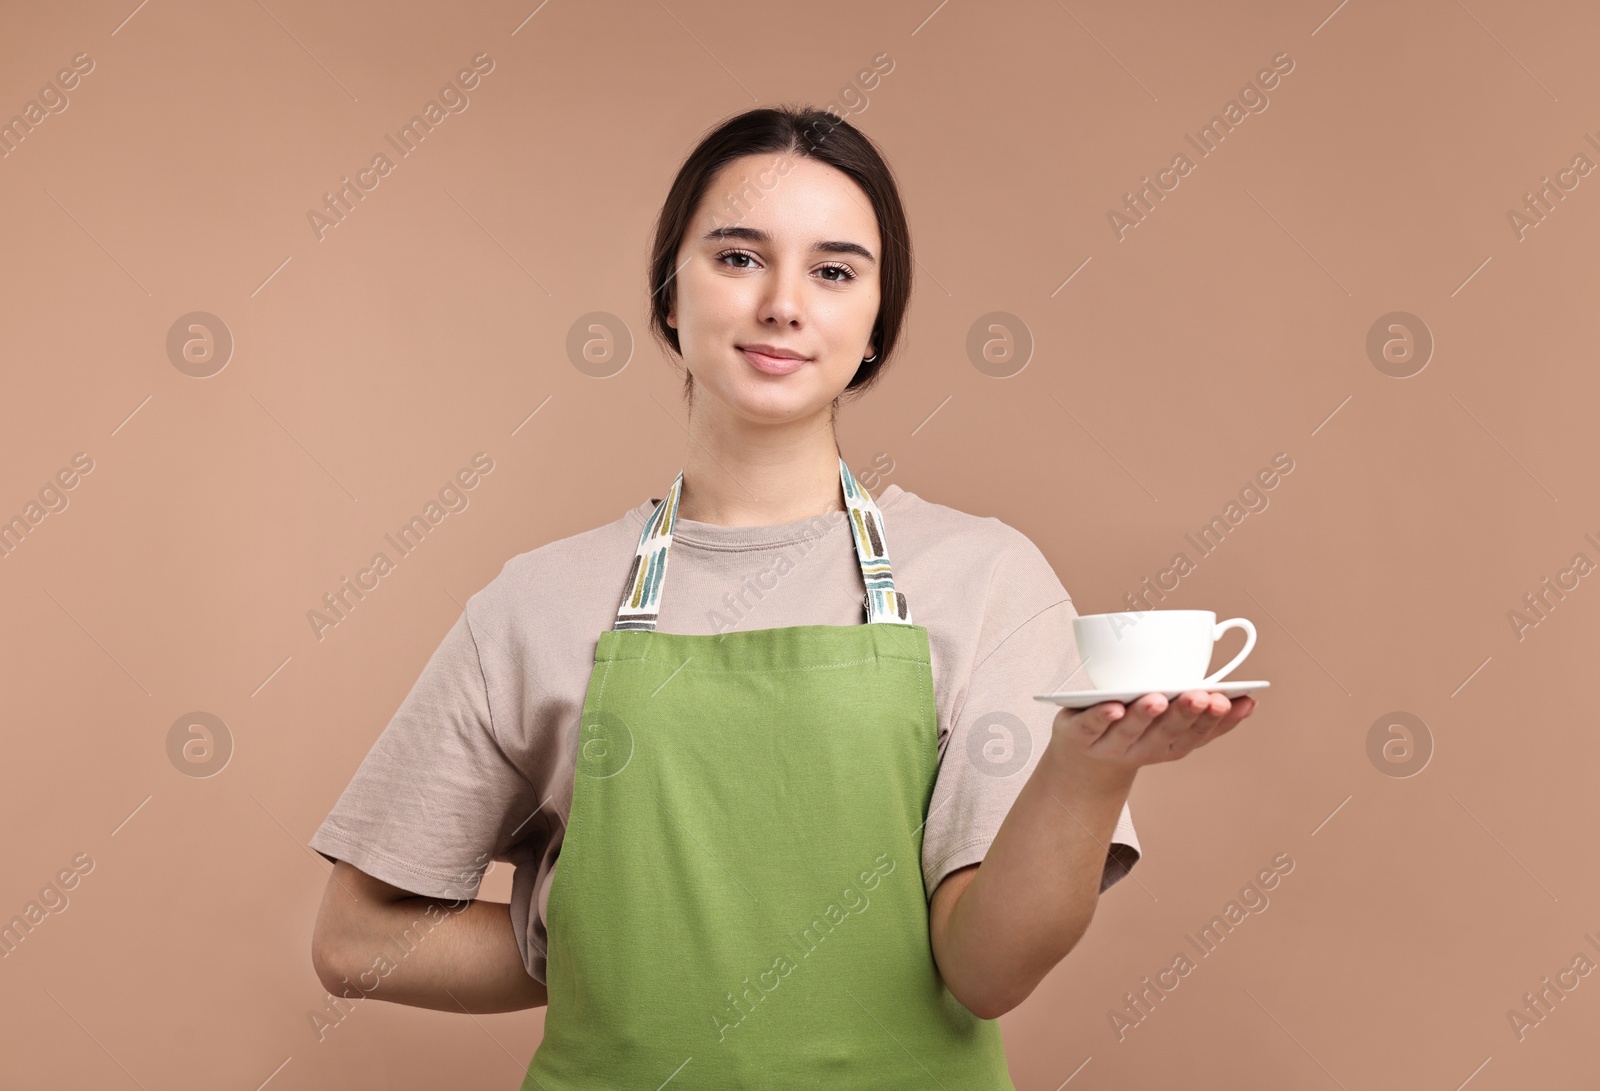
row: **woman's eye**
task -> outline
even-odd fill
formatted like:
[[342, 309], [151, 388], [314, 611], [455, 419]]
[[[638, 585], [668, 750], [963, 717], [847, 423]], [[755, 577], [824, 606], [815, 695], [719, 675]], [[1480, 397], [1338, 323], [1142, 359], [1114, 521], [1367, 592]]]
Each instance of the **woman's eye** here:
[[[856, 279], [856, 274], [849, 267], [841, 264], [830, 264], [820, 268], [817, 272], [839, 274], [835, 276], [822, 276], [824, 280], [834, 283], [841, 283]], [[715, 260], [720, 263], [732, 260], [741, 260], [754, 263], [755, 259], [754, 255], [742, 250], [730, 250], [717, 254]], [[749, 264], [733, 264], [728, 267], [739, 269], [747, 269], [753, 267]]]

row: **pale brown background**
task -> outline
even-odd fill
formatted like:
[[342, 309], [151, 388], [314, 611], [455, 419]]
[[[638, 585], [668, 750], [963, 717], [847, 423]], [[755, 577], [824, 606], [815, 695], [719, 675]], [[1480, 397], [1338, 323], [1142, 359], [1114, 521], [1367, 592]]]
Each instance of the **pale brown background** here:
[[[542, 1012], [470, 1017], [364, 1001], [320, 1042], [307, 1017], [327, 1002], [309, 964], [309, 934], [329, 866], [304, 845], [467, 598], [514, 554], [610, 520], [668, 485], [686, 445], [677, 376], [644, 333], [644, 264], [652, 221], [682, 155], [719, 119], [757, 104], [834, 101], [883, 146], [904, 186], [919, 269], [907, 344], [883, 388], [840, 417], [841, 444], [852, 467], [888, 455], [891, 480], [932, 500], [1010, 521], [1039, 543], [1084, 613], [1116, 610], [1280, 451], [1296, 468], [1164, 604], [1254, 618], [1261, 642], [1240, 675], [1274, 683], [1247, 725], [1181, 762], [1143, 770], [1131, 796], [1146, 860], [1105, 898], [1084, 942], [1003, 1025], [1018, 1088], [1575, 1088], [1595, 1085], [1600, 977], [1589, 977], [1520, 1042], [1506, 1013], [1600, 936], [1592, 672], [1600, 612], [1600, 576], [1590, 576], [1520, 641], [1506, 616], [1597, 537], [1594, 324], [1600, 176], [1590, 176], [1519, 242], [1506, 214], [1600, 132], [1596, 9], [1576, 2], [871, 4], [572, 3], [481, 5], [153, 2], [8, 9], [0, 39], [0, 120], [17, 112], [79, 51], [96, 62], [60, 112], [0, 162], [4, 279], [0, 516], [10, 519], [79, 451], [96, 467], [0, 566], [5, 702], [0, 919], [16, 915], [79, 852], [96, 862], [57, 913], [0, 963], [0, 1055], [8, 1088], [515, 1087], [541, 1032]], [[464, 113], [452, 116], [319, 243], [305, 216], [480, 51], [495, 59]], [[316, 640], [308, 612], [480, 450], [496, 468], [345, 622]], [[1282, 51], [1296, 66], [1233, 135], [1120, 243], [1105, 215]], [[1297, 861], [1270, 901], [1120, 1042], [1106, 1017], [1280, 852]], [[618, 315], [636, 340], [630, 363], [610, 379], [585, 376], [566, 356], [568, 329], [593, 310]], [[1394, 310], [1426, 322], [1437, 348], [1420, 374], [1392, 379], [1367, 357], [1368, 328]], [[168, 328], [193, 310], [217, 315], [236, 339], [225, 369], [193, 379], [167, 359]], [[998, 310], [1032, 331], [1033, 357], [1009, 379], [981, 373], [965, 349], [974, 321]], [[168, 729], [195, 710], [221, 718], [235, 749], [221, 773], [197, 779], [167, 756]], [[1398, 711], [1425, 722], [1433, 753], [1416, 776], [1369, 758], [1368, 735]], [[895, 66], [863, 103], [838, 93], [885, 51]], [[483, 893], [505, 900], [510, 869], [498, 866]]]

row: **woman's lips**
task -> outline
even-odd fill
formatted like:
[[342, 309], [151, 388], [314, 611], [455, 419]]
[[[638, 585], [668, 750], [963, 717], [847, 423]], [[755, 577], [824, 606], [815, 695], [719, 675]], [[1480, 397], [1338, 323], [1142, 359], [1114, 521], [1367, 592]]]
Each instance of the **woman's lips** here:
[[755, 368], [767, 374], [781, 375], [791, 373], [809, 361], [804, 359], [782, 358], [769, 356], [759, 352], [741, 347], [740, 351]]

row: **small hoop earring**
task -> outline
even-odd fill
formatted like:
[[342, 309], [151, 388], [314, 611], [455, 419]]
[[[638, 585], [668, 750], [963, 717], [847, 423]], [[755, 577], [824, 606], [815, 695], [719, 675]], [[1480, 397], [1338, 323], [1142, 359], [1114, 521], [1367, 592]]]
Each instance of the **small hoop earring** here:
[[864, 364], [869, 364], [873, 362], [877, 359], [877, 354], [875, 353], [871, 356], [863, 359], [862, 362]]

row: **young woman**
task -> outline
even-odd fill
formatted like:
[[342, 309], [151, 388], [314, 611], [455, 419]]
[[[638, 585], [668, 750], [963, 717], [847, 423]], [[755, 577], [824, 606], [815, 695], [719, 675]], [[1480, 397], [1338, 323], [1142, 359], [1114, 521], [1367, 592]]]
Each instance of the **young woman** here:
[[[839, 403], [876, 383], [900, 338], [913, 276], [908, 231], [893, 176], [872, 143], [847, 121], [810, 109], [753, 109], [709, 132], [680, 168], [659, 220], [650, 271], [652, 330], [684, 363], [689, 431], [681, 471], [665, 491], [610, 524], [521, 554], [471, 600], [310, 844], [335, 864], [313, 940], [313, 960], [328, 990], [460, 1012], [504, 1011], [548, 1003], [544, 1035], [523, 1080], [524, 1089], [798, 1087], [1011, 1089], [996, 1017], [1020, 1003], [1085, 933], [1100, 894], [1139, 859], [1126, 799], [1139, 766], [1176, 759], [1232, 728], [1255, 704], [1204, 691], [1061, 711], [1032, 695], [1073, 686], [1072, 601], [1039, 550], [1008, 524], [929, 502], [890, 483], [875, 502], [841, 458], [833, 425]], [[489, 859], [516, 864], [510, 905], [472, 900]]]

